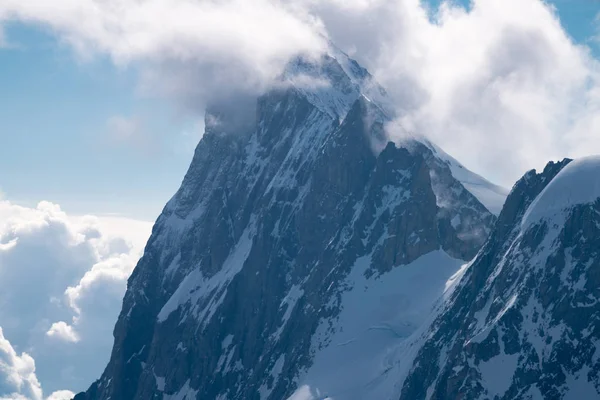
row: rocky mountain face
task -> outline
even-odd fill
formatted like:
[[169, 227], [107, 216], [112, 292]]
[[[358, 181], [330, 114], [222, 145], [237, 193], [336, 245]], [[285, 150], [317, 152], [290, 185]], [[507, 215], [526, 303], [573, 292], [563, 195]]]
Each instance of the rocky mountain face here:
[[144, 254], [129, 281], [122, 310], [114, 331], [115, 345], [104, 375], [76, 400], [185, 399], [337, 399], [588, 399], [600, 397], [600, 288], [600, 157], [551, 163], [539, 174], [532, 170], [516, 183], [505, 202], [505, 192], [474, 174], [429, 141], [417, 138], [388, 143], [385, 126], [394, 118], [385, 93], [364, 69], [340, 52], [334, 51], [319, 61], [293, 60], [274, 89], [259, 97], [245, 97], [210, 107], [206, 117], [206, 130], [180, 188], [158, 218]]
[[419, 350], [401, 393], [401, 399], [585, 399], [600, 398], [600, 355], [597, 350], [600, 335], [600, 158], [549, 163], [542, 173], [528, 172], [514, 187], [488, 241], [473, 262], [467, 267], [463, 277], [452, 294], [440, 308], [439, 314], [429, 328], [417, 339]]
[[[114, 333], [115, 343], [109, 363], [101, 378], [75, 399], [129, 400], [134, 399], [281, 399], [306, 393], [323, 398], [351, 378], [358, 382], [380, 372], [397, 383], [395, 376], [379, 369], [391, 343], [403, 343], [427, 321], [430, 308], [444, 291], [448, 279], [479, 252], [497, 219], [484, 205], [485, 185], [475, 197], [462, 177], [476, 177], [426, 141], [409, 140], [400, 144], [387, 143], [384, 128], [392, 116], [385, 103], [385, 93], [364, 69], [341, 53], [333, 53], [318, 63], [295, 61], [282, 77], [282, 85], [262, 96], [210, 108], [206, 117], [206, 131], [180, 188], [159, 216], [142, 258], [132, 274]], [[526, 202], [519, 191], [533, 199], [543, 185], [541, 177], [531, 175], [516, 188], [500, 218], [499, 229], [477, 263], [497, 261]], [[482, 317], [495, 331], [470, 347], [488, 361], [494, 355], [510, 329], [515, 338], [500, 351], [513, 351], [518, 344], [517, 319], [498, 325], [498, 321]], [[440, 319], [435, 325], [449, 332], [473, 316], [467, 311], [479, 306], [498, 316], [506, 299], [492, 300], [475, 296], [461, 300], [456, 321]], [[411, 374], [403, 398], [411, 398], [422, 382], [460, 392], [460, 385], [449, 387], [450, 374], [446, 380], [436, 379], [437, 360], [427, 368], [424, 360]], [[483, 287], [490, 274], [472, 266], [464, 287]], [[541, 306], [555, 300], [550, 280], [531, 312], [542, 320]], [[518, 278], [505, 267], [491, 284], [509, 286]], [[537, 247], [548, 227], [536, 227], [522, 242]], [[584, 250], [565, 243], [565, 250], [572, 261]], [[422, 349], [422, 358], [437, 351], [437, 340]], [[522, 382], [540, 375], [539, 370], [531, 369]], [[453, 335], [438, 337], [449, 343], [460, 343]], [[553, 310], [568, 312], [569, 299]], [[441, 368], [454, 368], [449, 355]], [[567, 347], [553, 357], [565, 358]], [[503, 312], [506, 318], [514, 313], [510, 307]], [[583, 264], [568, 271], [578, 274]], [[593, 300], [572, 298], [586, 304]], [[512, 305], [523, 303], [519, 296]]]

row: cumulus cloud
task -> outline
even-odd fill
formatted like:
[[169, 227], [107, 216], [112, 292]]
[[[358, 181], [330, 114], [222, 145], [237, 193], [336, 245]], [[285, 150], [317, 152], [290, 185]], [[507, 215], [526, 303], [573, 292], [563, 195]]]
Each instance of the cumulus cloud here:
[[[112, 329], [117, 317], [126, 287], [126, 281], [142, 251], [150, 231], [151, 224], [117, 217], [70, 217], [58, 205], [43, 201], [35, 208], [21, 207], [4, 200], [0, 204], [0, 322], [3, 334], [0, 343], [0, 382], [16, 382], [15, 376], [28, 376], [20, 386], [15, 384], [6, 391], [0, 383], [0, 396], [11, 396], [15, 393], [31, 399], [41, 398], [41, 388], [48, 393], [55, 391], [50, 398], [55, 399], [68, 398], [69, 392], [63, 389], [76, 391], [84, 389], [100, 375], [109, 357], [112, 344]], [[2, 349], [8, 348], [9, 340], [12, 351], [3, 350], [9, 357], [2, 356]], [[3, 367], [2, 362], [18, 367]], [[39, 387], [39, 396], [31, 391]], [[14, 371], [22, 371], [21, 375], [15, 375]]]
[[[15, 20], [45, 26], [81, 55], [107, 54], [119, 65], [132, 65], [140, 70], [141, 87], [144, 91], [176, 99], [176, 103], [202, 114], [207, 99], [226, 96], [239, 90], [259, 91], [268, 87], [290, 57], [299, 53], [316, 54], [324, 49], [329, 38], [365, 65], [392, 95], [401, 117], [398, 126], [430, 138], [473, 169], [508, 186], [527, 168], [540, 167], [548, 160], [600, 151], [600, 83], [600, 68], [587, 47], [575, 44], [562, 27], [553, 7], [543, 0], [473, 0], [468, 9], [446, 1], [437, 10], [418, 0], [192, 0], [84, 0], [34, 1], [4, 0], [0, 5], [0, 21]], [[110, 123], [121, 136], [138, 134], [139, 121], [116, 119]]]
[[42, 391], [41, 386], [35, 374], [35, 360], [27, 353], [18, 354], [7, 339], [4, 336], [2, 328], [0, 328], [0, 399], [7, 399], [16, 400], [20, 399], [31, 400], [42, 400]]
[[46, 333], [49, 337], [56, 337], [68, 342], [76, 342], [80, 341], [78, 333], [74, 330], [72, 326], [68, 325], [65, 321], [60, 321], [52, 324], [50, 328]]
[[0, 5], [0, 20], [14, 20], [42, 25], [56, 33], [65, 43], [75, 48], [79, 56], [88, 57], [100, 53], [107, 54], [119, 65], [134, 65], [141, 69], [142, 87], [146, 92], [172, 96], [194, 108], [200, 107], [207, 97], [227, 94], [230, 89], [260, 90], [267, 85], [291, 56], [300, 53], [313, 54], [325, 46], [317, 23], [312, 16], [285, 2], [266, 0], [235, 0], [213, 1], [179, 0], [81, 0], [77, 1], [63, 0], [50, 3], [44, 0], [4, 0]]
[[72, 392], [67, 390], [61, 390], [53, 393], [45, 400], [72, 400], [75, 395], [76, 394]]
[[425, 135], [466, 164], [494, 180], [510, 186], [527, 168], [541, 167], [549, 160], [568, 156], [575, 157], [600, 151], [600, 136], [596, 134], [600, 126], [600, 68], [587, 47], [575, 44], [562, 27], [554, 8], [541, 0], [473, 0], [469, 8], [444, 2], [439, 10], [430, 10], [419, 0], [355, 0], [339, 5], [334, 1], [316, 5], [333, 40], [351, 53], [371, 71], [393, 96], [401, 118], [391, 131], [392, 136], [403, 134], [403, 130]]

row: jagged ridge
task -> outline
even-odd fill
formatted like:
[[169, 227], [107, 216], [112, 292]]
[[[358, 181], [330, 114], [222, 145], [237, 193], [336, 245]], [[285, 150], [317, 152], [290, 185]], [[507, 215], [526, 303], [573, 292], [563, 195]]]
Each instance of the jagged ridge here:
[[[76, 399], [220, 398], [241, 399], [280, 399], [290, 395], [299, 384], [298, 378], [314, 364], [317, 350], [329, 347], [348, 291], [349, 276], [363, 276], [366, 282], [376, 282], [403, 265], [409, 265], [431, 253], [452, 275], [463, 261], [474, 256], [486, 238], [496, 218], [453, 175], [450, 166], [423, 143], [415, 141], [400, 146], [389, 144], [378, 154], [372, 142], [385, 138], [384, 126], [390, 117], [381, 103], [363, 93], [364, 85], [370, 90], [376, 87], [366, 74], [350, 75], [346, 70], [360, 71], [355, 63], [328, 57], [318, 66], [302, 66], [329, 81], [329, 86], [285, 85], [261, 97], [236, 104], [215, 105], [207, 112], [207, 129], [180, 188], [157, 220], [144, 254], [130, 279], [115, 333], [115, 342], [111, 359], [102, 377]], [[417, 326], [412, 326], [405, 332], [408, 336]]]
[[457, 398], [538, 399], [570, 399], [597, 398], [600, 394], [600, 362], [595, 350], [600, 336], [598, 279], [600, 238], [600, 163], [598, 157], [570, 162], [550, 163], [540, 175], [531, 170], [513, 188], [490, 239], [469, 268], [456, 291], [433, 324], [408, 376], [402, 394], [401, 399], [453, 399]]

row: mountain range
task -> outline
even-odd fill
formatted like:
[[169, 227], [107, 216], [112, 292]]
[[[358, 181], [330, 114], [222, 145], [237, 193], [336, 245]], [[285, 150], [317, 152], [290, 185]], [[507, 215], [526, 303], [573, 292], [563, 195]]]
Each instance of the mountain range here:
[[319, 60], [297, 58], [291, 61], [275, 86], [261, 96], [242, 96], [210, 105], [206, 112], [206, 130], [180, 188], [159, 215], [142, 257], [130, 278], [114, 333], [114, 347], [104, 374], [75, 400], [190, 399], [308, 400], [313, 399], [584, 399], [600, 397], [600, 356], [595, 349], [600, 337], [600, 158], [550, 162], [542, 172], [528, 171], [509, 192], [470, 171], [426, 138], [412, 133], [392, 140], [386, 129], [397, 117], [386, 92], [362, 66], [334, 48]]

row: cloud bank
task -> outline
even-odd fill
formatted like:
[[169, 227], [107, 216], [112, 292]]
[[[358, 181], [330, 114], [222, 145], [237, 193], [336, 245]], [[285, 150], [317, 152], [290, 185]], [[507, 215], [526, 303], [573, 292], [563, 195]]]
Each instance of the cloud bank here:
[[48, 398], [56, 400], [69, 397], [70, 393], [67, 389], [75, 391], [84, 389], [100, 375], [108, 359], [112, 345], [112, 329], [120, 309], [127, 279], [139, 257], [150, 231], [151, 224], [117, 217], [72, 217], [63, 212], [58, 205], [42, 201], [36, 208], [20, 207], [5, 200], [0, 203], [0, 398], [43, 399], [42, 391], [53, 394]]
[[[552, 6], [541, 0], [473, 0], [469, 9], [446, 2], [435, 10], [418, 0], [105, 0], [59, 0], [49, 3], [43, 0], [4, 0], [0, 5], [0, 21], [17, 21], [44, 26], [80, 56], [106, 55], [118, 65], [130, 65], [140, 70], [140, 86], [144, 92], [166, 96], [188, 110], [202, 114], [207, 100], [227, 96], [238, 91], [260, 91], [268, 87], [291, 56], [298, 54], [317, 54], [325, 49], [329, 39], [366, 66], [390, 92], [399, 111], [401, 125], [413, 132], [427, 136], [468, 166], [489, 178], [510, 186], [526, 169], [543, 166], [550, 159], [600, 152], [600, 83], [600, 68], [587, 47], [573, 43], [563, 28]], [[137, 132], [134, 128], [113, 120], [115, 131], [122, 133]]]
[[[445, 3], [434, 15], [417, 0], [393, 1], [353, 1], [340, 12], [325, 11], [324, 18], [334, 41], [342, 43], [374, 74], [393, 95], [400, 111], [400, 124], [409, 131], [427, 136], [461, 161], [486, 176], [509, 186], [528, 168], [544, 166], [547, 161], [568, 156], [577, 157], [600, 151], [600, 66], [587, 47], [575, 44], [562, 27], [554, 9], [541, 0], [474, 0], [469, 10]], [[357, 31], [348, 21], [366, 21]]]
[[48, 2], [44, 0], [4, 0], [0, 6], [0, 21], [16, 21], [41, 25], [59, 37], [62, 42], [74, 48], [79, 56], [84, 58], [100, 54], [109, 56], [118, 66], [133, 65], [140, 69], [143, 92], [171, 96], [193, 108], [202, 107], [207, 97], [224, 96], [231, 90], [262, 90], [279, 72], [290, 57], [298, 53], [312, 54], [324, 48], [325, 42], [313, 17], [294, 4], [267, 0], [226, 0], [222, 1], [170, 0], [88, 0]]

